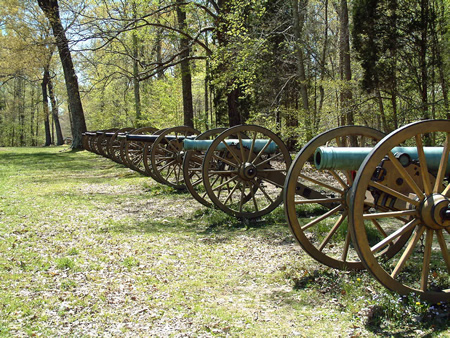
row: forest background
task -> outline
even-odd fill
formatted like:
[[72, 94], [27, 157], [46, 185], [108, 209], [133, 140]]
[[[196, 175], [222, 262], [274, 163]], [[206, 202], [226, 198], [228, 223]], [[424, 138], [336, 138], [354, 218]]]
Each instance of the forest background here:
[[292, 149], [298, 148], [317, 133], [333, 127], [349, 124], [367, 125], [388, 133], [406, 123], [420, 119], [450, 117], [448, 94], [450, 63], [450, 0], [215, 0], [145, 0], [38, 0], [0, 0], [0, 146], [28, 146], [62, 144], [65, 137], [73, 137], [74, 147], [80, 146], [82, 131], [127, 127], [152, 126], [158, 128], [188, 125], [203, 131], [214, 127], [250, 123], [262, 125], [280, 134]]

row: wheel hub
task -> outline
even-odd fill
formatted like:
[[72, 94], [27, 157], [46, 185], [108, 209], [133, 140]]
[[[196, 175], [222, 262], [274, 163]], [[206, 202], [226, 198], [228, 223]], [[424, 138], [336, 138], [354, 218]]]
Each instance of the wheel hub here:
[[432, 194], [425, 199], [423, 203], [422, 207], [420, 211], [422, 220], [424, 221], [425, 225], [433, 229], [441, 229], [446, 228], [450, 226], [450, 201], [444, 196], [440, 194]]
[[255, 165], [251, 163], [247, 162], [246, 162], [241, 165], [239, 170], [239, 174], [242, 179], [249, 180], [253, 179], [257, 174], [257, 169]]
[[177, 163], [183, 163], [183, 161], [185, 153], [184, 151], [180, 151], [175, 154], [175, 158], [174, 158]]

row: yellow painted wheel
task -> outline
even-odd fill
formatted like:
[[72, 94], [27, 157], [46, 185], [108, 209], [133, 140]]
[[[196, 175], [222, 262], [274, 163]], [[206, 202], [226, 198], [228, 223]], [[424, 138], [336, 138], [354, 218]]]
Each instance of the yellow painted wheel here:
[[[350, 199], [350, 219], [352, 236], [361, 260], [370, 272], [387, 288], [401, 294], [415, 293], [425, 300], [434, 302], [450, 300], [450, 257], [449, 252], [450, 234], [449, 205], [450, 201], [449, 168], [448, 164], [450, 124], [450, 120], [428, 120], [410, 124], [393, 132], [384, 138], [371, 152], [366, 158], [356, 176]], [[400, 241], [406, 241], [395, 255], [386, 261], [383, 252]], [[371, 208], [366, 208], [367, 200], [371, 200]], [[409, 149], [415, 149], [415, 153]]]
[[352, 185], [357, 168], [353, 170], [318, 170], [312, 162], [316, 149], [321, 146], [330, 147], [373, 147], [385, 134], [372, 128], [360, 126], [343, 126], [325, 132], [315, 137], [304, 146], [297, 155], [291, 166], [285, 183], [284, 198], [285, 212], [290, 229], [301, 246], [308, 254], [318, 261], [328, 266], [343, 270], [355, 270], [364, 268], [350, 240], [350, 234], [348, 230], [348, 210], [347, 195]]

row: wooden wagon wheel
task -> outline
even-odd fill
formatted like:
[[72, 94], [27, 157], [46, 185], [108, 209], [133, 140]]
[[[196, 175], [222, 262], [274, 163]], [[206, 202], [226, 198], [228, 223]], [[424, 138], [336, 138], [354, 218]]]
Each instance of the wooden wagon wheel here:
[[[123, 150], [122, 158], [125, 159], [124, 164], [131, 169], [136, 171], [142, 174], [145, 174], [145, 169], [143, 161], [143, 157], [144, 149], [146, 145], [145, 142], [127, 140], [124, 145]], [[153, 127], [142, 127], [132, 131], [131, 134], [141, 135], [148, 134], [154, 134], [159, 130]]]
[[[212, 205], [204, 188], [202, 176], [201, 172], [204, 155], [206, 151], [196, 151], [192, 150], [186, 152], [184, 158], [182, 167], [184, 183], [186, 187], [193, 197], [200, 203], [207, 207]], [[218, 136], [217, 135], [226, 130], [226, 128], [214, 128], [216, 129], [209, 130], [197, 136], [194, 140], [211, 140]]]
[[97, 148], [97, 141], [99, 136], [96, 132], [92, 132], [88, 140], [89, 140], [89, 147], [90, 151], [94, 153], [99, 154], [99, 152]]
[[89, 133], [91, 132], [84, 132], [86, 133], [82, 133], [82, 145], [85, 150], [90, 151], [92, 150], [90, 150], [89, 141], [90, 136]]
[[144, 156], [147, 160], [150, 159], [150, 163], [146, 162], [152, 166], [148, 166], [148, 168], [154, 176], [156, 180], [160, 183], [168, 185], [176, 189], [186, 189], [183, 176], [182, 169], [183, 161], [184, 157], [183, 142], [185, 138], [194, 136], [200, 134], [200, 132], [193, 128], [185, 126], [179, 126], [164, 130], [158, 137], [150, 148], [145, 149]]
[[[270, 212], [278, 206], [282, 200], [283, 185], [291, 160], [288, 150], [280, 138], [272, 132], [262, 127], [253, 125], [243, 125], [230, 128], [219, 135], [212, 143], [206, 152], [202, 167], [203, 184], [212, 203], [225, 212], [237, 217], [250, 218], [258, 218]], [[246, 134], [249, 140], [244, 140], [241, 134]]]
[[111, 137], [108, 137], [106, 133], [111, 133], [117, 131], [117, 128], [111, 128], [113, 129], [104, 130], [97, 138], [97, 149], [100, 155], [105, 156], [103, 157], [108, 157], [107, 149], [108, 147], [108, 142], [110, 141]]
[[[350, 242], [350, 234], [347, 230], [348, 222], [348, 213], [347, 194], [352, 184], [355, 171], [349, 170], [344, 171], [334, 170], [318, 170], [312, 162], [316, 149], [321, 146], [336, 147], [348, 147], [352, 146], [365, 147], [373, 147], [385, 134], [372, 128], [360, 126], [344, 126], [327, 131], [310, 140], [298, 153], [289, 170], [285, 184], [284, 197], [285, 212], [290, 229], [301, 246], [308, 254], [318, 261], [328, 266], [339, 269], [359, 269], [364, 268]], [[320, 196], [309, 196], [312, 191], [320, 192]]]
[[[362, 261], [370, 272], [386, 287], [401, 294], [416, 293], [423, 299], [434, 302], [450, 300], [450, 257], [449, 253], [450, 231], [449, 209], [450, 195], [449, 175], [450, 167], [448, 163], [450, 124], [450, 120], [429, 120], [410, 124], [391, 133], [378, 144], [365, 159], [355, 178], [350, 200], [350, 212], [351, 232], [358, 252]], [[402, 249], [387, 262], [379, 252], [394, 244], [412, 230], [412, 232]], [[423, 146], [433, 143], [440, 147], [437, 158], [429, 157], [429, 150]], [[403, 149], [393, 147], [406, 146], [416, 149], [416, 155], [405, 155]], [[369, 198], [373, 199], [373, 206], [369, 209], [365, 208], [365, 201]], [[377, 236], [381, 232], [374, 229], [383, 229], [383, 236]], [[367, 196], [366, 191], [371, 191], [371, 197]]]
[[131, 128], [127, 127], [129, 128], [122, 128], [117, 130], [111, 138], [109, 142], [108, 141], [107, 151], [109, 158], [118, 163], [123, 164], [123, 163], [120, 156], [121, 142], [121, 141], [118, 137], [118, 135], [126, 133], [131, 131], [135, 128]]

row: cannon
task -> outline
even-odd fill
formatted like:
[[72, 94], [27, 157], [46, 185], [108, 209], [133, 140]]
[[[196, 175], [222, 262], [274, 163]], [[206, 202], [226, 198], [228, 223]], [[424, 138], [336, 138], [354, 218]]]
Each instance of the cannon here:
[[183, 141], [188, 138], [192, 138], [201, 133], [197, 130], [187, 126], [177, 126], [179, 127], [168, 128], [162, 131], [153, 142], [147, 143], [143, 151], [144, 166], [147, 172], [158, 182], [172, 187], [179, 190], [186, 190], [182, 169], [183, 161], [185, 153], [183, 149]]
[[[359, 127], [343, 127], [329, 131], [314, 138], [298, 153], [291, 166], [285, 184], [284, 196], [285, 210], [289, 226], [302, 248], [320, 262], [341, 269], [367, 269], [387, 288], [401, 294], [416, 293], [423, 299], [435, 302], [450, 300], [450, 258], [447, 245], [450, 241], [449, 192], [448, 169], [450, 121], [429, 120], [411, 124], [397, 130], [386, 136], [376, 131]], [[326, 198], [312, 199], [296, 194], [296, 187], [299, 182], [320, 190]], [[305, 222], [305, 213], [312, 217]]]
[[[208, 135], [203, 138], [185, 141], [184, 146], [188, 159], [184, 162], [185, 177], [195, 177], [195, 183], [187, 187], [198, 201], [206, 205], [213, 205], [231, 215], [244, 218], [255, 218], [260, 217], [274, 210], [282, 201], [282, 192], [287, 170], [291, 162], [289, 153], [285, 145], [277, 135], [262, 127], [253, 125], [241, 125], [224, 130], [213, 139]], [[194, 189], [194, 185], [205, 190], [201, 195], [198, 189]], [[192, 179], [185, 179], [186, 183]]]

